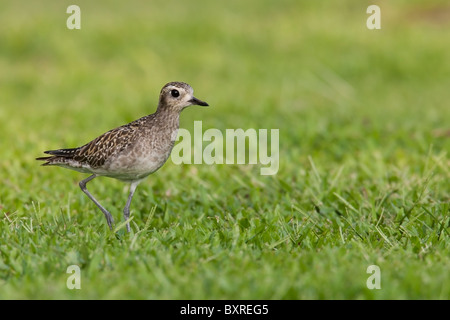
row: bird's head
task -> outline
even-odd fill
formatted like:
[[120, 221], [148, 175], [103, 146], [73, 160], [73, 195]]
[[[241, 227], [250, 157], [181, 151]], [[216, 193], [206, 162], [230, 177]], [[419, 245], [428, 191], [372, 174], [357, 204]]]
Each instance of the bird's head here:
[[209, 106], [207, 103], [194, 97], [192, 88], [189, 84], [182, 82], [170, 82], [165, 85], [162, 89], [160, 95], [158, 109], [163, 110], [175, 112], [181, 112], [185, 108], [192, 105]]

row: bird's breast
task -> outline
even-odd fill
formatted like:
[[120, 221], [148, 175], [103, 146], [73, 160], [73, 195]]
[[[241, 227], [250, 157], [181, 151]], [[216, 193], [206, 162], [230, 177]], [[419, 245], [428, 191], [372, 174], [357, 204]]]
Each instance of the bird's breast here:
[[117, 177], [129, 176], [130, 177], [138, 177], [145, 176], [154, 172], [160, 168], [167, 160], [170, 154], [174, 144], [174, 141], [161, 141], [159, 142], [155, 140], [150, 142], [137, 144], [114, 157], [107, 163], [107, 171], [109, 172], [109, 176], [115, 175]]

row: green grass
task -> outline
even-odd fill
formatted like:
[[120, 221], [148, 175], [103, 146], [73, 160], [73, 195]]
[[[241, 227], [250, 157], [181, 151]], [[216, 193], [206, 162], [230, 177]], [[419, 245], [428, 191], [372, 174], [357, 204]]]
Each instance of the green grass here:
[[[68, 1], [3, 1], [0, 7], [0, 177], [0, 299], [92, 299], [450, 299], [450, 161], [448, 155], [450, 148], [450, 43], [448, 15], [450, 8], [445, 1], [410, 1], [380, 2], [383, 28], [374, 32], [366, 28], [366, 1], [325, 2], [311, 1], [152, 1], [112, 2], [108, 5], [77, 0], [82, 12], [81, 30], [66, 29]], [[58, 168], [43, 168], [34, 160], [44, 150], [82, 145], [109, 129], [154, 112], [161, 85], [173, 80], [191, 83], [197, 96], [211, 104], [211, 108], [190, 108], [182, 113], [181, 127], [192, 130], [194, 120], [203, 120], [203, 129], [251, 128], [280, 129], [280, 170], [275, 176], [260, 176], [258, 165], [175, 165], [170, 161], [138, 187], [132, 206], [132, 233], [110, 232], [101, 213], [76, 184], [87, 175]], [[90, 190], [119, 222], [127, 194], [126, 184], [100, 177], [89, 184]], [[81, 267], [81, 290], [66, 289], [67, 267], [74, 264]], [[367, 267], [375, 264], [381, 268], [381, 290], [370, 290], [366, 287]]]

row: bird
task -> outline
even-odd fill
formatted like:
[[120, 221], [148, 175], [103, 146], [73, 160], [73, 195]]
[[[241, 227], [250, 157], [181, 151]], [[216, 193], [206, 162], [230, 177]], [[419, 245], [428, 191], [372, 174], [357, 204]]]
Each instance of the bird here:
[[190, 105], [209, 106], [206, 102], [194, 97], [192, 87], [184, 82], [169, 82], [163, 86], [160, 92], [158, 106], [154, 113], [143, 117], [129, 123], [108, 131], [80, 147], [44, 151], [48, 156], [35, 158], [36, 160], [45, 161], [41, 166], [57, 166], [92, 175], [79, 182], [80, 189], [89, 197], [105, 216], [109, 229], [113, 230], [114, 220], [110, 212], [101, 205], [88, 190], [86, 185], [95, 178], [101, 176], [113, 178], [130, 184], [128, 198], [123, 211], [127, 232], [130, 232], [129, 218], [131, 202], [137, 187], [145, 178], [162, 167], [170, 155], [176, 139], [179, 127], [180, 112]]

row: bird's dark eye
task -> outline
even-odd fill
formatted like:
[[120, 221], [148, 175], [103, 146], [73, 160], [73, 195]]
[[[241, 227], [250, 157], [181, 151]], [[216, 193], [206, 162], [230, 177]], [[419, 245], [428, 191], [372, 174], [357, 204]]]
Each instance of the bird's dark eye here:
[[179, 91], [174, 89], [175, 90], [171, 90], [171, 93], [172, 97], [179, 97], [180, 93], [179, 95]]

